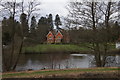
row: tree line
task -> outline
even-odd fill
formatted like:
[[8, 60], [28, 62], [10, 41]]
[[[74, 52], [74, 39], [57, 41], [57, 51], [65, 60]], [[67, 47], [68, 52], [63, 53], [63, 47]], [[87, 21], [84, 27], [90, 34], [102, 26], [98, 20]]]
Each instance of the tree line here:
[[[35, 17], [36, 16], [32, 16], [30, 26], [29, 26], [27, 18], [27, 15], [24, 13], [23, 12], [20, 16], [20, 21], [21, 22], [14, 20], [15, 29], [14, 27], [15, 30], [13, 31], [16, 31], [16, 34], [21, 37], [23, 36], [23, 38], [27, 40], [26, 43], [28, 42], [32, 44], [33, 41], [33, 43], [37, 43], [37, 44], [46, 42], [46, 35], [47, 35], [49, 31], [54, 29], [54, 25], [56, 25], [57, 29], [61, 28], [58, 26], [62, 24], [61, 23], [59, 15], [57, 14], [54, 21], [53, 20], [52, 14], [50, 14], [46, 17], [42, 17], [38, 20], [38, 24]], [[12, 30], [13, 26], [12, 18], [11, 15], [8, 19], [4, 17], [4, 19], [2, 21], [3, 34], [2, 35], [3, 45], [9, 45], [10, 42], [11, 44], [12, 38], [12, 34], [13, 30], [12, 32], [13, 28]]]

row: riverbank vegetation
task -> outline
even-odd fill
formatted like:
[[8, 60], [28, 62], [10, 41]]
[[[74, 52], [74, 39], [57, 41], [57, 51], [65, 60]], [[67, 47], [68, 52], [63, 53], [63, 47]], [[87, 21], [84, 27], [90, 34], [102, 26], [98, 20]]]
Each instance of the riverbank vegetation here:
[[[23, 49], [23, 53], [52, 53], [57, 52], [58, 54], [58, 52], [62, 53], [66, 52], [64, 53], [92, 53], [92, 52], [91, 48], [92, 44], [86, 43], [83, 43], [79, 44], [75, 45], [77, 44], [41, 44], [33, 46], [25, 47]], [[109, 44], [110, 48], [110, 52], [114, 50], [118, 50], [115, 48], [115, 46], [114, 42], [113, 44], [111, 43]], [[101, 44], [101, 50], [103, 50], [103, 46]]]
[[70, 44], [41, 44], [39, 45], [34, 46], [30, 47], [27, 47], [23, 48], [23, 52], [26, 53], [26, 52], [29, 53], [35, 53], [33, 52], [38, 53], [45, 53], [58, 52], [62, 52], [60, 53], [65, 52], [67, 53], [72, 52], [81, 52], [79, 51], [83, 52], [81, 51], [87, 51], [85, 52], [90, 51], [90, 49], [86, 47], [82, 46], [80, 47], [76, 45]]
[[120, 70], [118, 67], [105, 67], [103, 68], [84, 68], [72, 69], [68, 69], [52, 70], [47, 70], [31, 71], [15, 72], [7, 72], [2, 74], [2, 77], [5, 78], [56, 78], [54, 77], [59, 78], [118, 78], [118, 77], [120, 74], [118, 73]]

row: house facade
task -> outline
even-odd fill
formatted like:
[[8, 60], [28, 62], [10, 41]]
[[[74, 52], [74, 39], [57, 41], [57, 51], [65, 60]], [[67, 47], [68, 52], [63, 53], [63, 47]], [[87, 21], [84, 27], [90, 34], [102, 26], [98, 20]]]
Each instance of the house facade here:
[[55, 36], [55, 43], [61, 43], [61, 42], [63, 38], [63, 36], [61, 32], [59, 31], [58, 31]]
[[47, 43], [54, 43], [54, 36], [52, 32], [53, 31], [49, 31], [49, 32], [46, 37], [47, 37]]
[[46, 37], [47, 37], [47, 43], [61, 43], [63, 39], [63, 35], [59, 30], [57, 31], [53, 30], [55, 31], [49, 31], [49, 32]]

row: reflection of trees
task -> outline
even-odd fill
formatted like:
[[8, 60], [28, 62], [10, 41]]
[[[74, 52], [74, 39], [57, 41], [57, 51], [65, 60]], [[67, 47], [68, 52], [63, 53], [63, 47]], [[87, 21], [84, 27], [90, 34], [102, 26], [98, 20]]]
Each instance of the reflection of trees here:
[[116, 57], [114, 56], [108, 56], [106, 59], [106, 65], [104, 66], [116, 66]]
[[[20, 63], [19, 61], [17, 69], [20, 70], [22, 69], [19, 68], [23, 68], [22, 70], [28, 69], [32, 69], [30, 68], [34, 69], [36, 68], [39, 69], [37, 68], [42, 69], [59, 69], [72, 68], [76, 68], [80, 66], [76, 64], [77, 60], [79, 60], [82, 58], [80, 57], [70, 56], [70, 54], [61, 54], [57, 53], [51, 54], [53, 53], [49, 53], [47, 54], [31, 54], [21, 55], [20, 59]], [[93, 67], [98, 67], [98, 65], [101, 67], [116, 67], [114, 66], [119, 67], [120, 67], [120, 58], [119, 54], [118, 56], [113, 55], [112, 57], [112, 55], [106, 56], [106, 60], [104, 61], [103, 56], [104, 58], [104, 55], [100, 55], [101, 58], [95, 57], [95, 55], [90, 55], [88, 54], [87, 58], [89, 59], [86, 59], [90, 61], [90, 65], [88, 66]], [[29, 65], [29, 61], [31, 60], [31, 65]], [[106, 64], [103, 66], [102, 65], [103, 62]], [[32, 67], [34, 66], [34, 68], [32, 68]], [[9, 57], [8, 55], [7, 57]], [[75, 61], [74, 59], [75, 57]], [[84, 61], [83, 59], [82, 61]], [[33, 65], [35, 64], [35, 66]]]
[[120, 58], [119, 60], [120, 57], [118, 56], [119, 57], [115, 56], [109, 56], [106, 58], [106, 62], [105, 66], [110, 67], [115, 67], [115, 66], [119, 67], [120, 65], [120, 61], [119, 63]]
[[62, 64], [61, 66], [62, 60], [63, 60], [69, 57], [67, 54], [57, 54], [53, 53], [53, 55], [51, 52], [51, 54], [47, 56], [47, 57], [49, 64], [47, 65], [46, 66], [51, 69], [58, 69], [56, 68], [61, 69]]
[[99, 55], [93, 55], [95, 56], [91, 59], [90, 63], [90, 67], [119, 67], [120, 66], [120, 62], [119, 59], [120, 61], [120, 56], [117, 56], [113, 55], [115, 56], [105, 55], [101, 55], [97, 56]]
[[116, 58], [117, 66], [120, 67], [120, 56], [117, 55]]
[[30, 67], [31, 66], [26, 64], [30, 63], [27, 61], [31, 60], [32, 62], [32, 64], [36, 64], [40, 66], [39, 69], [48, 69], [46, 68], [53, 69], [58, 69], [67, 68], [65, 66], [68, 64], [65, 62], [67, 58], [69, 63], [69, 54], [63, 54], [59, 53], [61, 54], [57, 53], [49, 53], [47, 54], [25, 54], [21, 55], [17, 68], [18, 69], [20, 69], [18, 68], [22, 66], [26, 66]]
[[67, 58], [64, 65], [66, 69], [71, 67], [71, 65], [72, 65], [70, 60], [68, 59]]

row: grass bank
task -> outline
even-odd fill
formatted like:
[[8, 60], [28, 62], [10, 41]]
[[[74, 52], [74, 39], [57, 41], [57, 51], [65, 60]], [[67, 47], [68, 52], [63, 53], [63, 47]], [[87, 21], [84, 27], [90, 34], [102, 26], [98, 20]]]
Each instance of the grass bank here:
[[50, 52], [48, 53], [53, 52], [85, 52], [86, 50], [86, 52], [90, 51], [90, 49], [86, 47], [82, 46], [81, 47], [76, 45], [70, 44], [40, 44], [35, 46], [25, 47], [23, 49], [24, 54], [25, 52], [29, 53], [33, 52], [31, 53], [47, 53]]
[[[64, 53], [62, 52], [69, 53], [75, 53], [73, 52], [80, 53], [90, 53], [92, 50], [88, 47], [92, 47], [92, 44], [84, 43], [76, 45], [72, 44], [39, 44], [34, 46], [24, 47], [23, 49], [23, 53], [48, 53], [52, 52], [51, 53], [56, 52], [59, 53], [57, 52]], [[112, 51], [117, 50], [115, 48], [115, 44], [109, 44], [109, 48], [111, 52]], [[100, 44], [100, 49], [101, 51], [104, 50], [103, 46], [101, 45]]]
[[67, 78], [76, 77], [84, 77], [82, 78], [87, 77], [97, 77], [97, 78], [101, 76], [101, 77], [105, 76], [103, 77], [109, 77], [107, 78], [114, 77], [118, 77], [118, 74], [120, 77], [120, 74], [118, 73], [120, 70], [120, 68], [116, 67], [110, 67], [112, 68], [108, 67], [103, 67], [105, 68], [84, 68], [70, 69], [53, 70], [44, 70], [30, 71], [15, 72], [7, 72], [2, 74], [2, 77], [5, 78], [48, 78], [52, 77], [50, 78], [57, 77], [61, 77], [59, 78], [64, 77], [69, 77]]

